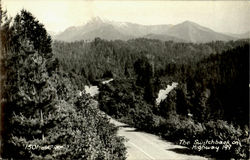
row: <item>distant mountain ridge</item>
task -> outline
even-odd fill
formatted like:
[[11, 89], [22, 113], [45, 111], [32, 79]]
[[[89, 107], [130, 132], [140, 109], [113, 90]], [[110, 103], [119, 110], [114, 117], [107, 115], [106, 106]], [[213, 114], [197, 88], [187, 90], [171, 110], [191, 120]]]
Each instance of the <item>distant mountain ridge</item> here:
[[186, 21], [182, 23], [175, 25], [168, 24], [158, 25], [143, 25], [134, 23], [126, 22], [117, 22], [104, 19], [98, 17], [94, 17], [84, 25], [76, 27], [69, 27], [63, 32], [52, 37], [56, 40], [70, 42], [82, 40], [86, 40], [90, 41], [97, 37], [104, 39], [111, 40], [127, 40], [137, 38], [141, 38], [156, 39], [164, 41], [170, 41], [168, 40], [179, 42], [188, 42], [201, 43], [219, 40], [225, 41], [234, 40], [241, 38], [240, 36], [235, 36], [227, 34], [220, 33], [212, 30], [190, 21]]
[[250, 37], [250, 31], [247, 32], [239, 34], [225, 33], [226, 34], [227, 34], [234, 37], [242, 39], [245, 39]]
[[216, 40], [220, 40], [225, 41], [234, 40], [237, 38], [230, 36], [226, 35], [218, 32], [216, 32], [208, 28], [202, 26], [196, 23], [189, 21], [185, 21], [185, 22], [178, 24], [171, 28], [165, 33], [168, 35], [183, 39], [186, 41], [191, 42], [208, 42]]

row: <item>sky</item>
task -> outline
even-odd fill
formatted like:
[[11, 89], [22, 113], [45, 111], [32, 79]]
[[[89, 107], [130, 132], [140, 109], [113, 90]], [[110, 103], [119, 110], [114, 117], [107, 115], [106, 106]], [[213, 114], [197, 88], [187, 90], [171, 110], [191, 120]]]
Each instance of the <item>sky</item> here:
[[181, 1], [161, 1], [149, 0], [145, 1], [139, 0], [134, 1], [122, 0], [115, 1], [113, 0], [69, 0], [2, 0], [2, 5], [4, 9], [7, 9], [8, 14], [13, 17], [22, 9], [25, 9], [31, 12], [40, 22], [44, 24], [46, 29], [57, 33], [62, 31], [71, 26], [79, 26], [85, 24], [87, 21], [96, 16], [110, 20], [124, 22], [130, 22], [148, 25], [157, 24], [177, 24], [189, 20], [212, 29], [219, 32], [230, 33], [242, 33], [250, 31], [250, 1]]

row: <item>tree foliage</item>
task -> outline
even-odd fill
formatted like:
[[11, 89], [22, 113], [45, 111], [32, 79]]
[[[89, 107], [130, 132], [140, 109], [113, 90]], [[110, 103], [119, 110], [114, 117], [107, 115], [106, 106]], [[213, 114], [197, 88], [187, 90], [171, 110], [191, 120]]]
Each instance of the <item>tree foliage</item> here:
[[[182, 62], [166, 64], [166, 70], [156, 70], [156, 75], [152, 76], [150, 69], [151, 67], [147, 58], [143, 57], [137, 59], [134, 63], [134, 78], [126, 79], [127, 78], [116, 79], [109, 84], [101, 87], [99, 96], [100, 106], [102, 110], [115, 117], [140, 129], [158, 134], [170, 140], [177, 141], [184, 138], [184, 137], [192, 142], [196, 139], [205, 140], [208, 138], [225, 141], [230, 139], [230, 141], [238, 141], [242, 143], [242, 146], [233, 145], [232, 150], [216, 152], [199, 152], [221, 158], [245, 158], [249, 156], [248, 147], [249, 143], [248, 116], [249, 111], [248, 102], [248, 85], [249, 45], [248, 41], [233, 42], [236, 46], [222, 52], [212, 54], [199, 60], [195, 63], [186, 63]], [[145, 99], [145, 92], [151, 94], [155, 92], [146, 89], [148, 84], [152, 85], [152, 89], [163, 88], [173, 81], [178, 82], [178, 87], [169, 93], [166, 99], [158, 106]], [[228, 44], [232, 45], [232, 42], [224, 43], [213, 43], [215, 45], [222, 45], [225, 49]], [[224, 49], [220, 47], [220, 52]], [[157, 64], [157, 59], [153, 64]], [[160, 75], [159, 73], [167, 73]]]
[[[110, 124], [108, 118], [100, 112], [97, 106], [98, 104], [85, 94], [79, 98], [77, 95], [78, 86], [69, 82], [72, 77], [69, 73], [61, 71], [59, 62], [53, 55], [51, 48], [51, 40], [42, 24], [40, 24], [30, 12], [23, 10], [14, 19], [12, 24], [10, 19], [1, 25], [1, 37], [5, 37], [8, 40], [0, 44], [7, 47], [4, 48], [3, 66], [6, 74], [3, 84], [4, 96], [1, 102], [4, 102], [4, 124], [2, 157], [9, 159], [125, 159], [126, 149], [123, 143], [123, 138], [116, 136], [116, 128]], [[2, 33], [2, 26], [7, 32]]]
[[13, 45], [13, 50], [18, 51], [23, 47], [30, 47], [37, 51], [41, 54], [47, 54], [45, 55], [49, 57], [53, 54], [50, 53], [52, 52], [51, 45], [51, 38], [47, 33], [43, 25], [29, 12], [23, 9], [20, 13], [15, 16], [14, 21], [12, 26], [13, 36], [11, 40], [11, 45]]

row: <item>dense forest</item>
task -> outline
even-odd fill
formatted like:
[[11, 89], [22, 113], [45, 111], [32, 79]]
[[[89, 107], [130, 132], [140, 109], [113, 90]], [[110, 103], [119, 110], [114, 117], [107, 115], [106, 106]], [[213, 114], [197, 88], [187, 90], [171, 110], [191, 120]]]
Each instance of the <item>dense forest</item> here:
[[54, 41], [52, 49], [55, 55], [60, 61], [64, 70], [79, 78], [87, 78], [86, 81], [93, 81], [97, 79], [114, 76], [115, 77], [122, 78], [135, 77], [134, 67], [133, 66], [136, 60], [142, 57], [146, 57], [153, 67], [155, 76], [163, 76], [167, 74], [175, 75], [170, 72], [174, 72], [176, 68], [183, 68], [183, 70], [187, 70], [191, 68], [183, 65], [190, 66], [207, 57], [212, 54], [220, 54], [225, 51], [247, 43], [247, 40], [226, 42], [218, 41], [204, 44], [186, 43], [177, 43], [170, 41], [163, 42], [158, 40], [151, 40], [143, 38], [124, 41], [117, 40], [115, 41], [108, 41], [97, 38], [91, 42], [78, 41], [70, 43]]
[[[208, 154], [218, 158], [245, 158], [249, 156], [249, 130], [248, 126], [249, 122], [249, 79], [249, 40], [227, 41], [229, 42], [218, 41], [207, 43], [196, 44], [192, 43], [178, 43], [171, 41], [167, 41], [151, 40], [142, 38], [125, 41], [109, 41], [98, 38], [91, 42], [80, 41], [69, 43], [55, 41], [53, 44], [53, 51], [62, 67], [61, 69], [70, 74], [72, 83], [83, 89], [83, 85], [98, 85], [100, 89], [100, 94], [95, 98], [99, 101], [101, 109], [110, 115], [139, 129], [159, 135], [164, 138], [178, 143], [180, 139], [184, 138], [191, 141], [198, 139], [204, 140], [209, 139], [237, 141], [241, 141], [241, 146], [234, 145], [230, 150], [217, 152], [209, 151], [199, 152], [199, 154]], [[178, 82], [178, 87], [169, 93], [166, 99], [157, 105], [155, 101], [158, 93], [160, 89], [165, 88], [173, 82]], [[110, 78], [114, 78], [114, 80], [108, 84], [102, 84], [101, 81]]]
[[52, 52], [52, 40], [41, 23], [28, 11], [22, 10], [13, 18], [8, 17], [6, 12], [1, 10], [1, 44], [1, 116], [2, 120], [1, 125], [1, 158], [6, 159], [118, 159], [116, 160], [125, 159], [126, 149], [123, 143], [124, 139], [116, 135], [117, 129], [115, 126], [109, 123], [109, 119], [98, 109], [98, 103], [86, 94], [78, 96], [78, 86], [72, 83], [70, 73], [61, 70], [61, 65]]

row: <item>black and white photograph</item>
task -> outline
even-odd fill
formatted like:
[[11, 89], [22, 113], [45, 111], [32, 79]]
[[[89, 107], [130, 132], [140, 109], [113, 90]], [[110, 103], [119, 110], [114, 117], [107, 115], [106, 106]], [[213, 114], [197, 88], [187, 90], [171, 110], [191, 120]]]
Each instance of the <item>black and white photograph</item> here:
[[228, 1], [206, 0], [55, 0], [0, 0], [0, 155], [0, 160], [164, 160], [249, 159], [250, 145], [249, 127], [250, 59], [250, 1], [246, 0]]

